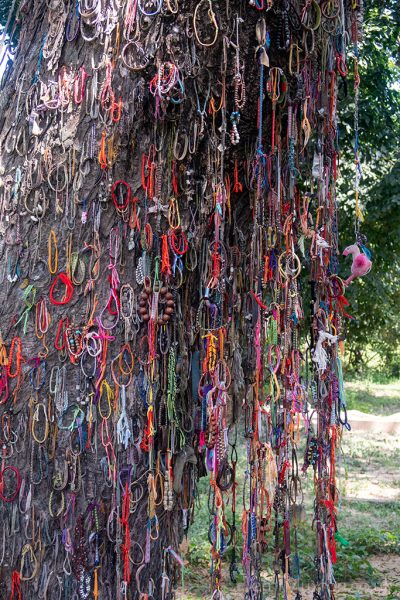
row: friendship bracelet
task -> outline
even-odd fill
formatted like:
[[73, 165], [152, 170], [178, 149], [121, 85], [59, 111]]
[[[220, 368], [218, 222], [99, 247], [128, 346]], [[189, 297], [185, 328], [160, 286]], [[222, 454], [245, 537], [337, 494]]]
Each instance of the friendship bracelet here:
[[[74, 291], [74, 287], [71, 281], [65, 272], [62, 272], [57, 275], [52, 284], [50, 288], [49, 295], [50, 300], [53, 305], [60, 306], [68, 304], [71, 300], [73, 296]], [[57, 286], [59, 281], [65, 286], [64, 295], [61, 300], [56, 300], [54, 297], [55, 289]]]
[[[16, 467], [10, 466], [4, 466], [0, 472], [0, 499], [7, 503], [11, 503], [15, 501], [19, 493], [21, 485], [21, 476], [19, 471]], [[15, 489], [9, 494], [5, 494], [5, 476], [9, 474], [10, 473], [15, 474]]]

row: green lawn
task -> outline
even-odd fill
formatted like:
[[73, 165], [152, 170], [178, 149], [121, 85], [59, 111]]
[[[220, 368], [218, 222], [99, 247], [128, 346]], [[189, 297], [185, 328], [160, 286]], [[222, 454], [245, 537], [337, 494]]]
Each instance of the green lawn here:
[[362, 412], [379, 415], [389, 415], [395, 413], [400, 412], [400, 381], [385, 383], [375, 383], [368, 381], [350, 381], [345, 383], [347, 406], [349, 410], [358, 410]]

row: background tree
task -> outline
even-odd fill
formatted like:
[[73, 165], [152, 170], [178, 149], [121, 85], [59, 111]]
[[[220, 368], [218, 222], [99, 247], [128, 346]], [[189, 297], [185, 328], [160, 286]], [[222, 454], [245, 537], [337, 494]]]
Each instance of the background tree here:
[[[360, 370], [369, 355], [378, 353], [382, 357], [381, 366], [389, 374], [398, 375], [399, 346], [400, 266], [400, 183], [399, 172], [400, 100], [400, 61], [399, 57], [400, 17], [398, 2], [394, 0], [383, 4], [378, 0], [366, 0], [365, 5], [363, 41], [360, 46], [360, 72], [361, 82], [359, 115], [360, 153], [363, 175], [360, 186], [360, 193], [365, 219], [360, 229], [366, 236], [373, 255], [373, 269], [367, 277], [350, 286], [346, 294], [351, 304], [350, 313], [356, 318], [349, 325], [348, 345], [350, 350], [348, 366]], [[354, 144], [354, 95], [351, 90], [348, 97], [341, 103], [341, 146], [342, 160], [339, 196], [341, 203], [341, 216], [342, 248], [354, 242], [354, 169], [352, 160]], [[346, 261], [341, 261], [344, 276], [349, 265]]]

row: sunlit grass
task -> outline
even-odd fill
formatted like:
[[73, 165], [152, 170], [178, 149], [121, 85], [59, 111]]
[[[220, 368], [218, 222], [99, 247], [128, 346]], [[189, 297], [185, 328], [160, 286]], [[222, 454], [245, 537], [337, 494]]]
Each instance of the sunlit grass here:
[[389, 415], [395, 413], [400, 412], [400, 381], [392, 382], [385, 384], [375, 384], [369, 381], [350, 381], [345, 384], [347, 407], [350, 410], [356, 410], [367, 413], [379, 415]]

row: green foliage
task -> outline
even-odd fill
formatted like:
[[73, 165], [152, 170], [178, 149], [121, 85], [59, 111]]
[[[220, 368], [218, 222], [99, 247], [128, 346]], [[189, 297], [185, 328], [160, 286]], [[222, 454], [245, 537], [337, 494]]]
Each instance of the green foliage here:
[[375, 187], [371, 188], [366, 204], [366, 221], [361, 231], [367, 235], [369, 247], [373, 250], [373, 271], [365, 279], [351, 285], [347, 295], [352, 307], [352, 314], [357, 316], [357, 320], [350, 324], [349, 340], [355, 357], [360, 349], [371, 346], [384, 357], [386, 370], [390, 375], [399, 376], [399, 345], [400, 327], [399, 316], [400, 294], [400, 162], [399, 160]]
[[[370, 585], [375, 586], [381, 582], [381, 574], [371, 563], [369, 559], [373, 555], [386, 553], [391, 554], [400, 554], [400, 534], [374, 528], [366, 528], [361, 531], [357, 529], [346, 529], [345, 537], [347, 544], [337, 541], [337, 562], [335, 566], [335, 579], [339, 582], [351, 581], [355, 579], [362, 579], [367, 581]], [[314, 543], [315, 535], [308, 524], [302, 524], [298, 531], [298, 539], [300, 551], [301, 580], [303, 584], [314, 582], [315, 569], [313, 561], [314, 553]]]
[[[366, 0], [365, 4], [364, 37], [360, 49], [359, 69], [361, 78], [359, 126], [360, 156], [363, 175], [360, 188], [360, 196], [366, 218], [360, 229], [368, 239], [368, 246], [373, 252], [373, 269], [367, 277], [352, 284], [346, 293], [351, 305], [349, 311], [356, 319], [349, 324], [350, 367], [360, 369], [364, 349], [368, 346], [379, 352], [384, 359], [382, 367], [385, 372], [399, 377], [399, 347], [400, 265], [400, 159], [398, 141], [400, 134], [400, 62], [399, 57], [400, 15], [397, 1]], [[339, 185], [341, 248], [354, 242], [354, 208], [355, 198], [353, 186], [354, 176], [353, 152], [354, 144], [354, 94], [350, 95], [341, 105], [342, 157], [341, 177]], [[342, 274], [347, 276], [350, 266], [349, 261], [342, 260]]]
[[391, 585], [390, 588], [389, 593], [386, 599], [387, 600], [400, 600], [400, 585], [398, 585], [394, 584], [396, 585]]
[[[13, 0], [1, 0], [0, 3], [0, 32], [6, 23], [9, 15], [9, 11], [11, 10], [13, 4]], [[19, 1], [17, 1], [17, 6], [19, 5]]]
[[0, 3], [0, 31], [7, 21], [8, 15], [12, 5], [12, 0], [2, 0]]

